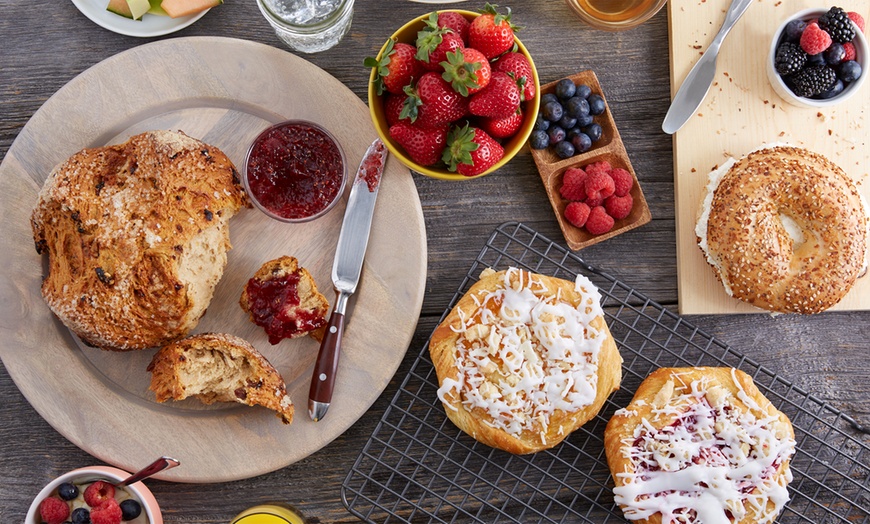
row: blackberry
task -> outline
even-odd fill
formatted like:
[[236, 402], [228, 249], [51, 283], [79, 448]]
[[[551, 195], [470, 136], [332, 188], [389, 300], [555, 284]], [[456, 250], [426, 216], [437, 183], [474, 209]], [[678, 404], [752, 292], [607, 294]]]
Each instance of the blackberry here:
[[777, 49], [775, 57], [775, 67], [777, 72], [782, 75], [788, 75], [797, 72], [803, 68], [807, 60], [807, 54], [798, 44], [787, 42], [780, 45]]
[[819, 17], [818, 21], [819, 27], [827, 32], [835, 43], [844, 43], [852, 41], [856, 35], [855, 28], [847, 13], [841, 8], [837, 7], [833, 7], [823, 15]]
[[837, 79], [833, 85], [827, 90], [819, 94], [818, 97], [821, 99], [829, 99], [834, 97], [838, 95], [844, 91], [845, 85], [841, 79]]
[[813, 66], [805, 69], [789, 77], [793, 92], [799, 96], [804, 97], [811, 97], [819, 94], [829, 89], [836, 81], [837, 77], [836, 73], [832, 68], [825, 66]]

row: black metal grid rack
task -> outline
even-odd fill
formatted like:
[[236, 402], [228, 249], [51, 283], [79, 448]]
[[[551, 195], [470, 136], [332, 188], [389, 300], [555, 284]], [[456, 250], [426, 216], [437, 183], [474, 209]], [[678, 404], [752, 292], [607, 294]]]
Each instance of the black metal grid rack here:
[[582, 272], [600, 288], [607, 321], [624, 360], [622, 388], [609, 399], [599, 415], [551, 450], [518, 457], [478, 443], [451, 424], [437, 398], [437, 378], [425, 345], [342, 485], [342, 499], [350, 512], [365, 522], [466, 522], [496, 523], [509, 522], [580, 522], [603, 523], [626, 522], [611, 495], [612, 484], [603, 449], [603, 429], [615, 410], [628, 404], [641, 380], [658, 367], [726, 366], [739, 368], [753, 377], [759, 388], [793, 423], [797, 445], [791, 468], [795, 478], [789, 487], [791, 498], [777, 523], [870, 523], [870, 450], [867, 437], [849, 428], [855, 421], [689, 324], [684, 319], [638, 293], [522, 224], [510, 223], [496, 228], [470, 269], [448, 308], [448, 312], [487, 266], [498, 270], [513, 266], [570, 280]]

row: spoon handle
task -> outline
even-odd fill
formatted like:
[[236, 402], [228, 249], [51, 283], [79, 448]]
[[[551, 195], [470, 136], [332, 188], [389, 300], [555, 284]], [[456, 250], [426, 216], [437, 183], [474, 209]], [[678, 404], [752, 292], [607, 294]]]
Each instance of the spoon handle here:
[[149, 465], [116, 485], [119, 487], [128, 485], [144, 479], [166, 469], [170, 469], [181, 464], [178, 460], [165, 456], [159, 458]]

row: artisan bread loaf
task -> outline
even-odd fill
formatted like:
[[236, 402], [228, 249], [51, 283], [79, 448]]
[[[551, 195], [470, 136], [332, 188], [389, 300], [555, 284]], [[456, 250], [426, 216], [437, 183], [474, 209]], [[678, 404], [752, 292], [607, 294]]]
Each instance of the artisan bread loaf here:
[[187, 334], [205, 313], [226, 264], [226, 252], [230, 247], [228, 220], [248, 202], [237, 171], [228, 157], [218, 149], [179, 132], [153, 131], [134, 136], [122, 144], [82, 150], [52, 170], [41, 190], [31, 221], [37, 252], [48, 255], [48, 273], [42, 284], [42, 294], [53, 313], [86, 343], [104, 349], [123, 351], [161, 346]]
[[604, 319], [598, 289], [581, 274], [574, 282], [512, 268], [499, 272], [486, 270], [432, 334], [429, 350], [439, 381], [438, 395], [450, 419], [461, 429], [480, 442], [515, 454], [526, 454], [553, 447], [597, 414], [610, 394], [620, 387], [622, 360]]
[[252, 322], [264, 328], [272, 345], [285, 338], [295, 338], [309, 335], [320, 342], [323, 337], [329, 305], [327, 300], [317, 289], [315, 281], [307, 270], [299, 265], [296, 257], [284, 256], [265, 263], [246, 284], [240, 298], [240, 305], [249, 315]]
[[195, 397], [207, 404], [218, 402], [236, 402], [252, 406], [259, 405], [275, 411], [285, 424], [291, 424], [295, 408], [286, 392], [284, 380], [275, 368], [247, 341], [232, 335], [216, 333], [206, 333], [188, 337], [165, 346], [156, 353], [147, 369], [152, 373], [149, 389], [155, 393], [157, 402]]

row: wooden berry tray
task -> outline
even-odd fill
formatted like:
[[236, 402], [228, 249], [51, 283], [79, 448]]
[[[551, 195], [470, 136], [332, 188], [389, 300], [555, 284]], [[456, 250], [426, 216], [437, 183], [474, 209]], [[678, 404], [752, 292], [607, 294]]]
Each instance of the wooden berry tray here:
[[[602, 126], [602, 135], [589, 151], [564, 159], [559, 158], [550, 148], [539, 150], [531, 149], [532, 156], [536, 165], [559, 224], [569, 248], [576, 251], [643, 225], [651, 220], [649, 209], [636, 175], [620, 136], [606, 99], [597, 77], [593, 71], [587, 70], [567, 77], [577, 84], [589, 85], [593, 94], [598, 94], [604, 98], [606, 109], [604, 113], [595, 117], [595, 122]], [[560, 195], [563, 173], [570, 167], [583, 167], [597, 161], [608, 161], [613, 167], [626, 169], [635, 180], [630, 193], [633, 200], [633, 207], [629, 216], [616, 221], [613, 228], [609, 232], [599, 235], [592, 235], [584, 229], [575, 227], [564, 218], [564, 211], [569, 202]], [[554, 92], [557, 81], [541, 86], [541, 95]]]

